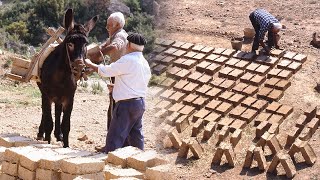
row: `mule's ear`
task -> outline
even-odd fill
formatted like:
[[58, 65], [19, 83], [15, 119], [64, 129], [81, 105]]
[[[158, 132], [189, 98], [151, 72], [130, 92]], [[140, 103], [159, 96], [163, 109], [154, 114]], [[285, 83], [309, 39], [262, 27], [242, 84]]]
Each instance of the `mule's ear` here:
[[96, 23], [99, 18], [99, 16], [95, 16], [87, 22], [84, 26], [85, 26], [86, 34], [88, 35], [91, 30], [93, 29], [96, 24]]
[[65, 14], [64, 23], [64, 27], [66, 28], [67, 32], [68, 32], [74, 28], [74, 21], [73, 16], [74, 18], [73, 11], [72, 9], [68, 9]]

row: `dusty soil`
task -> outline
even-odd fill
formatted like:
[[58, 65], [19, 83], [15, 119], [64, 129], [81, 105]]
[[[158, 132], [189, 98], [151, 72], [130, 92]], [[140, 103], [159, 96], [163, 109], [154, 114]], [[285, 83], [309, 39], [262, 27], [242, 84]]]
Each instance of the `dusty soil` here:
[[[320, 54], [319, 50], [309, 45], [312, 33], [320, 28], [320, 2], [315, 0], [261, 1], [236, 0], [232, 1], [222, 1], [212, 0], [204, 1], [182, 0], [159, 0], [160, 7], [160, 13], [157, 19], [157, 32], [159, 37], [187, 42], [198, 43], [215, 47], [231, 48], [229, 39], [234, 36], [243, 36], [242, 29], [251, 26], [248, 17], [249, 13], [257, 7], [262, 7], [279, 16], [287, 27], [286, 31], [281, 32], [281, 47], [290, 50], [307, 54], [309, 58], [300, 71], [291, 79], [292, 85], [286, 90], [285, 95], [279, 102], [294, 106], [294, 112], [280, 127], [280, 140], [287, 130], [292, 127], [296, 119], [306, 107], [320, 104], [320, 96], [314, 89], [316, 82], [320, 82], [320, 63], [317, 58]], [[154, 106], [159, 100], [155, 95], [160, 89], [156, 87], [150, 87], [147, 99], [147, 110], [144, 117], [144, 128], [146, 149], [155, 149], [164, 155], [174, 167], [177, 179], [233, 179], [237, 178], [246, 179], [282, 179], [286, 176], [277, 176], [260, 172], [257, 167], [245, 172], [242, 168], [246, 149], [250, 144], [254, 135], [254, 129], [250, 125], [245, 129], [245, 133], [235, 150], [237, 157], [235, 168], [229, 168], [225, 165], [221, 166], [211, 166], [211, 162], [214, 152], [215, 138], [211, 138], [209, 142], [203, 144], [206, 150], [204, 156], [198, 160], [193, 158], [183, 159], [177, 158], [176, 150], [163, 148], [161, 142], [163, 137], [159, 135], [160, 131], [159, 125], [163, 120], [153, 116], [156, 112]], [[0, 55], [0, 133], [9, 132], [16, 132], [29, 137], [35, 137], [41, 117], [41, 103], [39, 91], [34, 83], [18, 84], [3, 78], [4, 73], [10, 69], [1, 68], [6, 62], [6, 57]], [[70, 138], [70, 147], [94, 151], [94, 147], [105, 143], [106, 127], [106, 118], [108, 102], [106, 89], [100, 94], [92, 94], [90, 84], [86, 87], [79, 87], [75, 97], [74, 109], [72, 113]], [[298, 164], [295, 179], [319, 179], [320, 164], [318, 160], [311, 168], [303, 164]], [[319, 158], [320, 154], [320, 135], [319, 130], [313, 136], [310, 142]], [[77, 137], [84, 132], [88, 137], [89, 141], [78, 141]], [[247, 51], [251, 48], [250, 44], [246, 44], [243, 49]]]

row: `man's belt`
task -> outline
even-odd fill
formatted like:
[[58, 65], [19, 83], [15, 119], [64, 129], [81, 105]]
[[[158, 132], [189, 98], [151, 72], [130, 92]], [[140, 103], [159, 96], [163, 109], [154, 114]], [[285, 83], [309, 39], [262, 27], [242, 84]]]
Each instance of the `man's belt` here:
[[138, 98], [133, 98], [116, 101], [119, 102], [124, 102], [136, 100], [140, 100], [144, 98], [142, 97], [136, 97]]

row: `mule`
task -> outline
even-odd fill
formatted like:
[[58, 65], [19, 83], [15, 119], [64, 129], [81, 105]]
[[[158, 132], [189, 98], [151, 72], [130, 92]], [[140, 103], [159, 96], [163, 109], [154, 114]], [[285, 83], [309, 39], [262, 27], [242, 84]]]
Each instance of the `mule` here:
[[[42, 81], [37, 84], [41, 92], [42, 104], [42, 117], [37, 136], [38, 140], [42, 139], [50, 144], [51, 138], [51, 134], [53, 130], [53, 121], [51, 111], [51, 106], [54, 102], [55, 114], [55, 126], [54, 135], [57, 141], [63, 141], [63, 147], [69, 147], [69, 142], [68, 138], [70, 130], [70, 119], [74, 101], [74, 96], [77, 86], [77, 82], [84, 70], [84, 61], [86, 54], [86, 47], [88, 43], [88, 34], [94, 27], [98, 19], [97, 15], [83, 25], [74, 23], [73, 13], [73, 9], [68, 9], [65, 14], [64, 21], [64, 26], [67, 32], [64, 41], [53, 50], [44, 62], [40, 72], [40, 80]], [[61, 115], [63, 112], [62, 120], [60, 124]]]

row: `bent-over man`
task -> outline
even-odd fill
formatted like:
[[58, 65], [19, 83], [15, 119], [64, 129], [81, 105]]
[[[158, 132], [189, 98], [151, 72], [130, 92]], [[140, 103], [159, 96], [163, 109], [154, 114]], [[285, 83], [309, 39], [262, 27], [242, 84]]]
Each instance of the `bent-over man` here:
[[142, 130], [142, 119], [145, 109], [145, 103], [144, 99], [146, 95], [148, 83], [151, 77], [151, 72], [148, 63], [142, 53], [146, 40], [139, 34], [135, 33], [128, 36], [128, 42], [126, 50], [126, 55], [122, 56], [119, 60], [108, 65], [99, 65], [93, 64], [90, 60], [86, 59], [86, 65], [94, 70], [100, 75], [106, 77], [115, 77], [115, 81], [113, 89], [113, 97], [116, 102], [114, 108], [113, 115], [107, 135], [106, 140], [106, 145], [103, 150], [103, 152], [107, 153], [123, 146], [127, 140], [128, 145], [142, 149], [144, 149], [144, 138]]
[[[252, 47], [252, 52], [254, 52], [254, 54], [259, 47], [259, 44], [263, 47], [268, 54], [269, 54], [270, 51], [272, 47], [279, 48], [278, 41], [279, 41], [279, 37], [278, 32], [282, 29], [282, 25], [275, 17], [265, 10], [263, 9], [256, 9], [256, 10], [252, 12], [249, 16], [251, 22], [255, 30], [255, 35]], [[267, 31], [268, 33], [268, 39], [267, 43], [267, 47], [263, 41], [266, 33]]]

